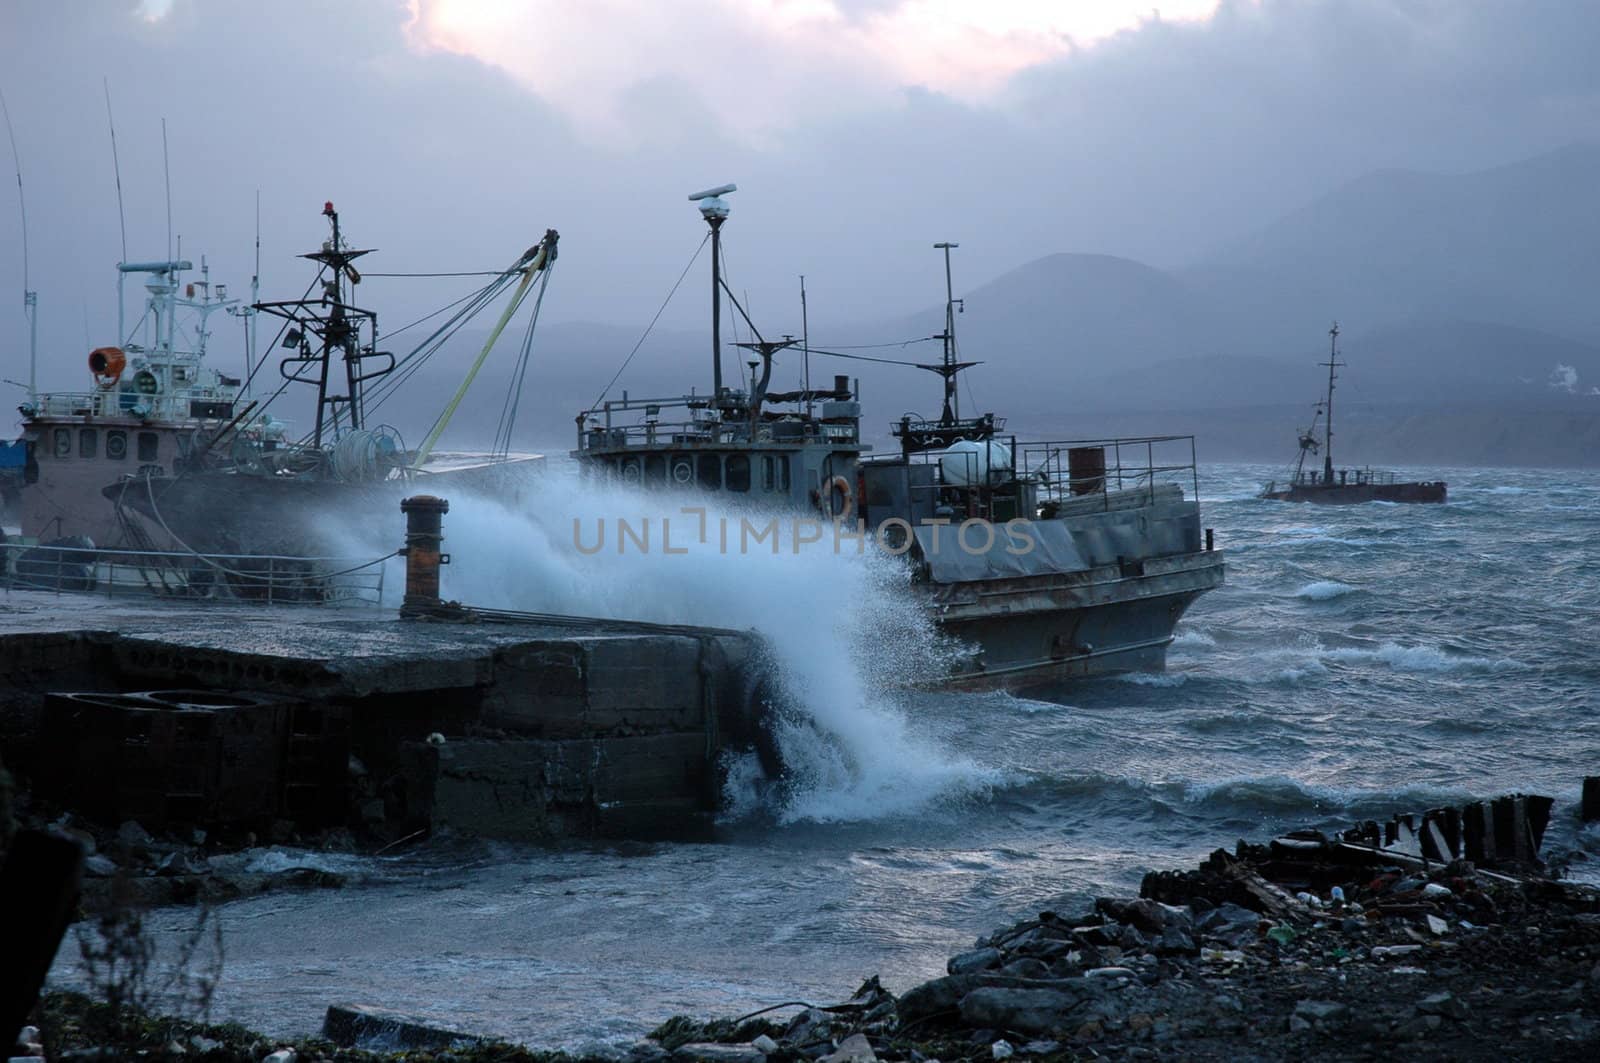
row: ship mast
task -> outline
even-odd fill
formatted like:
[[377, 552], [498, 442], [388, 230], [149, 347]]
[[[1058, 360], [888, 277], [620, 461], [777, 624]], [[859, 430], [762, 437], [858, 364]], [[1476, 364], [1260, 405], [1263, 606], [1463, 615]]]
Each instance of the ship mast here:
[[[282, 345], [294, 352], [280, 363], [280, 373], [287, 381], [314, 385], [317, 389], [317, 407], [311, 446], [321, 448], [326, 440], [334, 443], [341, 433], [341, 421], [348, 415], [348, 429], [359, 430], [364, 425], [362, 384], [392, 371], [396, 362], [392, 353], [376, 350], [377, 330], [376, 313], [346, 302], [344, 282], [348, 280], [353, 290], [361, 276], [351, 263], [371, 250], [347, 247], [339, 218], [331, 202], [326, 202], [322, 214], [330, 220], [331, 236], [318, 251], [299, 256], [322, 264], [332, 278], [323, 282], [320, 297], [297, 300], [256, 303], [251, 308], [285, 318], [290, 322]], [[331, 377], [335, 355], [344, 362], [344, 394], [336, 394], [340, 385]], [[364, 330], [373, 338], [364, 342]], [[367, 360], [376, 360], [369, 369]]]
[[738, 190], [735, 184], [730, 183], [687, 196], [690, 202], [698, 202], [700, 211], [710, 227], [712, 251], [711, 261], [713, 385], [713, 404], [720, 409], [723, 396], [720, 335], [721, 276], [720, 271], [720, 228], [731, 212], [728, 205], [720, 196]]
[[959, 419], [959, 401], [956, 377], [962, 367], [955, 362], [955, 337], [954, 322], [956, 303], [953, 297], [950, 251], [960, 245], [952, 242], [940, 242], [932, 246], [943, 251], [946, 271], [947, 291], [945, 330], [937, 337], [943, 341], [943, 357], [939, 372], [944, 382], [944, 399], [941, 423], [946, 426], [955, 424]]
[[1324, 481], [1327, 485], [1332, 483], [1334, 470], [1331, 451], [1333, 396], [1336, 367], [1342, 365], [1337, 359], [1337, 337], [1340, 331], [1336, 321], [1329, 330], [1330, 340], [1330, 358], [1328, 363], [1324, 363], [1329, 369], [1328, 389], [1325, 410]]

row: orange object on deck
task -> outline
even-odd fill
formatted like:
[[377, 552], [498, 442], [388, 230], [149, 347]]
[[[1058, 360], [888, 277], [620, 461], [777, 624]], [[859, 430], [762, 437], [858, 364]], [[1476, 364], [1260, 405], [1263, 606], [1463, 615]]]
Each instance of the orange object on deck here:
[[89, 367], [98, 384], [103, 387], [110, 387], [117, 383], [126, 366], [126, 358], [123, 350], [118, 347], [102, 347], [91, 351], [88, 360]]

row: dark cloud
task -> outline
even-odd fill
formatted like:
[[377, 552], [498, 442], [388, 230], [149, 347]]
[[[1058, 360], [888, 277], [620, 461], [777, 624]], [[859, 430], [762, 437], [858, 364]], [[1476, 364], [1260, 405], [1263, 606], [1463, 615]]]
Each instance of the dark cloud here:
[[[727, 236], [734, 279], [782, 330], [797, 325], [796, 274], [808, 274], [815, 323], [901, 314], [936, 300], [942, 277], [929, 243], [959, 240], [958, 283], [971, 287], [1028, 259], [1059, 251], [1111, 252], [1166, 266], [1192, 262], [1348, 179], [1382, 166], [1460, 170], [1500, 163], [1590, 136], [1600, 127], [1600, 90], [1592, 67], [1600, 26], [1586, 4], [1348, 0], [1229, 3], [1208, 23], [1153, 22], [1016, 76], [998, 100], [980, 106], [914, 87], [887, 102], [859, 99], [851, 85], [819, 74], [803, 124], [778, 116], [755, 142], [732, 132], [702, 90], [682, 78], [641, 77], [618, 106], [626, 143], [600, 138], [501, 71], [450, 53], [417, 54], [404, 39], [408, 7], [397, 0], [176, 3], [167, 18], [147, 24], [130, 3], [24, 1], [0, 7], [0, 74], [23, 155], [45, 359], [58, 384], [78, 380], [81, 348], [102, 341], [114, 319], [112, 265], [121, 254], [101, 79], [110, 79], [118, 125], [131, 257], [159, 257], [166, 245], [160, 119], [168, 118], [174, 221], [187, 254], [209, 253], [215, 274], [241, 288], [249, 278], [255, 193], [262, 194], [264, 284], [271, 295], [294, 294], [307, 275], [291, 257], [322, 239], [321, 201], [335, 199], [357, 239], [383, 249], [373, 269], [478, 268], [506, 263], [551, 225], [564, 233], [562, 265], [545, 308], [550, 320], [596, 319], [631, 325], [647, 320], [702, 235], [685, 193], [727, 179], [741, 184]], [[0, 336], [13, 353], [23, 340], [15, 204], [0, 197]], [[372, 293], [386, 313], [413, 314], [460, 293], [419, 283], [399, 294]], [[667, 321], [697, 326], [700, 304], [682, 299]], [[856, 19], [889, 9], [894, 0], [843, 4]], [[737, 64], [741, 56], [703, 55], [704, 62]]]

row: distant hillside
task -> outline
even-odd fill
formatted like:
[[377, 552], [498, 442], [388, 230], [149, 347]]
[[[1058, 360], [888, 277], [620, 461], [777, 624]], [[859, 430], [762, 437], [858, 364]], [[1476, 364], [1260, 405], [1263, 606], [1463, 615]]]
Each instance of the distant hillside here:
[[[1169, 272], [1105, 254], [1057, 254], [1036, 259], [973, 289], [956, 288], [965, 310], [956, 319], [962, 359], [983, 363], [962, 376], [962, 410], [1000, 412], [1018, 432], [1084, 434], [1077, 426], [1137, 423], [1140, 433], [1203, 431], [1213, 452], [1236, 457], [1273, 457], [1323, 392], [1328, 322], [1340, 319], [1344, 360], [1336, 403], [1353, 421], [1371, 411], [1370, 461], [1425, 454], [1441, 462], [1600, 464], [1591, 425], [1600, 408], [1600, 194], [1600, 148], [1585, 145], [1480, 173], [1452, 176], [1386, 171], [1357, 180], [1221, 249], [1207, 261]], [[813, 355], [813, 382], [842, 373], [862, 384], [868, 435], [881, 440], [901, 413], [938, 414], [940, 389], [935, 375], [903, 364], [937, 362], [944, 310], [937, 288], [921, 312], [860, 323], [828, 336], [848, 358]], [[568, 446], [576, 412], [593, 402], [636, 344], [641, 329], [631, 322], [542, 326], [521, 403], [519, 445]], [[652, 333], [610, 394], [663, 397], [711, 387], [707, 329]], [[410, 439], [424, 435], [482, 335], [465, 333], [381, 413]], [[458, 416], [444, 445], [473, 446], [491, 439], [507, 394], [512, 351], [499, 352]], [[798, 351], [777, 358], [776, 387], [799, 387], [803, 371]], [[729, 347], [723, 362], [728, 382], [740, 381], [746, 355]]]
[[[1170, 274], [1134, 261], [1106, 255], [1060, 253], [1034, 260], [968, 292], [958, 292], [965, 308], [956, 321], [964, 357], [1003, 358], [1006, 364], [1064, 369], [1075, 374], [1115, 366], [1149, 364], [1191, 353], [1201, 338], [1195, 333], [1203, 315], [1185, 285]], [[942, 300], [916, 315], [886, 323], [864, 325], [863, 334], [892, 339], [932, 335], [942, 330], [944, 315]]]
[[[1293, 292], [1287, 309], [1299, 316], [1319, 307], [1323, 317], [1337, 316], [1376, 324], [1432, 318], [1488, 320], [1600, 341], [1600, 257], [1594, 252], [1600, 241], [1600, 144], [1577, 145], [1502, 167], [1457, 176], [1384, 170], [1351, 182], [1209, 255], [1197, 268], [1211, 298], [1244, 303], [1250, 288]], [[1229, 275], [1218, 267], [1232, 267], [1232, 296], [1219, 281]]]

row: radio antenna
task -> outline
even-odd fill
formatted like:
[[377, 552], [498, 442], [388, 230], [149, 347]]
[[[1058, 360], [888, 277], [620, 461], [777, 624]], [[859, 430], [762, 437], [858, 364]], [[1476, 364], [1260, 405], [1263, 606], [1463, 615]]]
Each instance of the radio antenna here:
[[257, 188], [255, 207], [255, 260], [251, 283], [250, 331], [247, 338], [246, 353], [246, 373], [245, 395], [249, 395], [249, 382], [255, 371], [253, 363], [258, 351], [257, 321], [259, 314], [254, 304], [259, 302], [260, 243], [260, 192]]
[[122, 262], [127, 262], [125, 215], [123, 193], [120, 177], [120, 167], [114, 125], [108, 79], [103, 78], [103, 84], [112, 152], [118, 205], [121, 240]]
[[167, 140], [167, 125], [165, 117], [161, 119], [162, 129], [164, 175], [166, 198], [167, 232], [167, 239], [168, 261], [173, 260], [171, 195], [170, 182], [170, 167]]
[[37, 349], [37, 293], [29, 287], [29, 259], [25, 199], [20, 160], [8, 108], [5, 103], [4, 96], [0, 92], [0, 112], [4, 117], [15, 165], [22, 227], [22, 240], [24, 309], [30, 328], [29, 369], [29, 396], [31, 402], [37, 393], [36, 384]]

